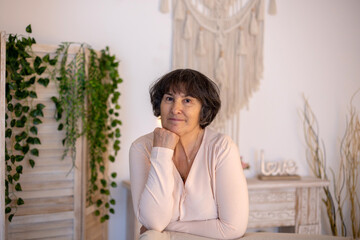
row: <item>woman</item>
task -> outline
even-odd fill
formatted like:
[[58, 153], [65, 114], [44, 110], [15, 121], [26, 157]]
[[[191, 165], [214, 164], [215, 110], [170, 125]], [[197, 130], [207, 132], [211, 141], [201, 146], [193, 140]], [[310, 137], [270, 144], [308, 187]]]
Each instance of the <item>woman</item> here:
[[154, 115], [161, 118], [162, 128], [157, 128], [152, 132], [137, 139], [130, 148], [130, 168], [131, 188], [135, 215], [142, 225], [141, 232], [151, 229], [158, 231], [174, 231], [188, 233], [218, 239], [230, 239], [242, 236], [246, 230], [248, 218], [248, 195], [246, 181], [242, 170], [239, 153], [236, 146], [230, 138], [214, 131], [207, 127], [215, 117], [221, 105], [217, 85], [198, 71], [187, 69], [179, 69], [166, 74], [151, 87], [150, 94]]

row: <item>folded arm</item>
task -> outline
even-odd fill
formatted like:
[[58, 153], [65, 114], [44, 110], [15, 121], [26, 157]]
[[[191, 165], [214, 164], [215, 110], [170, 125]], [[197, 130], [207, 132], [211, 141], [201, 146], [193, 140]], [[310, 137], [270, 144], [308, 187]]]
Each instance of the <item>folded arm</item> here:
[[140, 143], [139, 145], [133, 144], [130, 149], [130, 171], [131, 189], [135, 214], [140, 223], [144, 225], [148, 229], [163, 231], [170, 221], [172, 216], [173, 202], [173, 196], [172, 196], [174, 187], [173, 168], [174, 166], [172, 161], [173, 151], [172, 149], [159, 147], [153, 147], [150, 153]]

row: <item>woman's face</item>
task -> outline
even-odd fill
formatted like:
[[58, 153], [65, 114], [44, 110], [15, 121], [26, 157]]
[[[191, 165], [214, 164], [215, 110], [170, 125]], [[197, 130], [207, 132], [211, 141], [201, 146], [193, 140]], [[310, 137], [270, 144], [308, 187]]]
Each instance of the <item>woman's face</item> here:
[[193, 97], [188, 96], [183, 93], [178, 93], [170, 92], [165, 94], [164, 95], [160, 104], [161, 120], [162, 126], [166, 129], [175, 133], [181, 137], [187, 134], [197, 132], [200, 128], [199, 122], [200, 118], [201, 104], [199, 100]]

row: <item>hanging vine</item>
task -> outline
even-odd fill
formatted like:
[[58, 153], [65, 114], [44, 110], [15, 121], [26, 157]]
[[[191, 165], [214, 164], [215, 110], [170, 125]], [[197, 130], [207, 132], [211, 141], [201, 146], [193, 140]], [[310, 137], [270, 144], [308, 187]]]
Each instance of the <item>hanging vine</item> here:
[[[55, 68], [52, 77], [56, 79], [59, 95], [59, 99], [54, 96], [51, 99], [54, 103], [56, 107], [55, 117], [56, 121], [59, 121], [58, 130], [65, 130], [66, 135], [62, 142], [65, 147], [65, 150], [62, 157], [63, 159], [70, 153], [73, 163], [75, 162], [76, 152], [76, 139], [80, 137], [83, 133], [78, 124], [78, 119], [82, 119], [84, 122], [85, 116], [84, 102], [85, 96], [84, 97], [85, 85], [85, 60], [84, 45], [81, 44], [78, 51], [73, 59], [68, 64], [68, 51], [71, 43], [64, 43], [59, 46], [56, 52], [55, 60], [62, 56], [59, 69]], [[63, 113], [65, 114], [63, 119]]]
[[[117, 187], [116, 182], [108, 180], [106, 173], [107, 161], [114, 162], [117, 154], [120, 149], [120, 127], [122, 121], [118, 120], [120, 105], [117, 104], [120, 94], [117, 90], [118, 84], [122, 82], [117, 69], [119, 64], [116, 60], [115, 56], [110, 55], [109, 49], [102, 50], [100, 56], [88, 46], [80, 43], [79, 50], [68, 64], [68, 53], [69, 47], [74, 43], [64, 43], [58, 48], [55, 59], [61, 58], [60, 67], [60, 76], [56, 77], [56, 82], [58, 83], [59, 97], [51, 97], [56, 107], [55, 119], [60, 122], [57, 130], [65, 130], [66, 136], [63, 141], [65, 148], [63, 158], [70, 152], [72, 158], [74, 163], [76, 155], [76, 139], [85, 134], [87, 140], [89, 152], [88, 164], [90, 168], [89, 183], [87, 194], [87, 205], [96, 204], [97, 208], [95, 212], [95, 216], [100, 216], [100, 221], [103, 222], [109, 219], [109, 212], [113, 214], [116, 211], [110, 206], [115, 204], [115, 200], [110, 197], [110, 187]], [[86, 65], [86, 49], [90, 51], [89, 61]], [[111, 178], [116, 178], [117, 174], [113, 171]], [[112, 143], [112, 151], [107, 147]], [[80, 118], [82, 127], [81, 129], [78, 122]], [[85, 68], [89, 73], [86, 74]]]
[[[17, 192], [23, 191], [19, 181], [22, 173], [24, 164], [28, 164], [33, 168], [35, 165], [34, 157], [39, 156], [39, 151], [35, 146], [42, 143], [38, 136], [38, 130], [37, 126], [42, 123], [41, 119], [45, 105], [40, 103], [34, 106], [32, 100], [37, 98], [35, 84], [37, 83], [46, 87], [49, 83], [49, 79], [40, 77], [45, 71], [48, 64], [54, 65], [55, 61], [50, 59], [48, 54], [42, 58], [37, 56], [34, 58], [31, 51], [31, 46], [36, 42], [34, 38], [29, 37], [22, 37], [10, 34], [7, 41], [6, 48], [6, 91], [5, 135], [6, 139], [5, 146], [5, 162], [6, 166], [5, 181], [5, 213], [8, 214], [8, 220], [11, 221], [19, 206], [24, 204], [24, 200], [17, 196]], [[25, 28], [27, 33], [32, 33], [31, 24]]]

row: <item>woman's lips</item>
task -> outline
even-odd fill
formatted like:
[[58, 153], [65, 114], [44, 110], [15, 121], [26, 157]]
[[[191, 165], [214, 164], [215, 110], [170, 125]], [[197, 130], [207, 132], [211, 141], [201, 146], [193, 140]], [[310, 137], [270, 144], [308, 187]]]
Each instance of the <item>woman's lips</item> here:
[[173, 121], [177, 122], [184, 121], [183, 119], [172, 118], [168, 118], [169, 121]]

